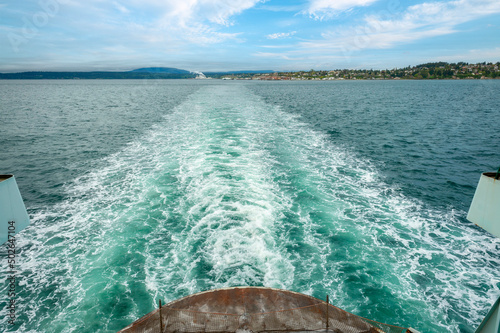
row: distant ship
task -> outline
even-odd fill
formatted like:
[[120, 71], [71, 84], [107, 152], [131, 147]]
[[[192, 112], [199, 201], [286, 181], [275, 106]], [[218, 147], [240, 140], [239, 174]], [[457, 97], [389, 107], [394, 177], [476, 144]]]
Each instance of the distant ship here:
[[203, 74], [205, 73], [199, 72], [194, 72], [198, 75], [194, 78], [197, 79], [210, 79], [212, 78], [208, 78]]

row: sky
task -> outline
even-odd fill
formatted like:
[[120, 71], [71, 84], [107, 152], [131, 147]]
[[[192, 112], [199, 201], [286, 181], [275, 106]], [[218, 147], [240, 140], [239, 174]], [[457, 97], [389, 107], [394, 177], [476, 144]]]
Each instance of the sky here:
[[500, 61], [500, 0], [265, 0], [0, 0], [0, 72], [16, 72], [37, 70], [50, 71], [57, 70], [80, 71], [104, 70], [119, 71], [145, 67], [173, 67], [194, 71], [273, 70], [279, 71], [349, 69], [388, 69], [437, 61], [474, 63]]

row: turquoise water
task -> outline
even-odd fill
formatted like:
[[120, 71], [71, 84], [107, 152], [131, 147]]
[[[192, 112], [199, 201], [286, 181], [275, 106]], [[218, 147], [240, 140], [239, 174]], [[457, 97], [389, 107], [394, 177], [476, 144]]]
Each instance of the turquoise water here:
[[[154, 309], [159, 299], [165, 302], [199, 291], [228, 286], [251, 285], [290, 289], [322, 298], [328, 293], [333, 304], [356, 314], [391, 324], [414, 327], [423, 332], [473, 332], [500, 293], [500, 242], [464, 219], [480, 173], [499, 167], [500, 135], [493, 120], [500, 114], [499, 81], [491, 82], [237, 82], [175, 81], [18, 81], [0, 83], [1, 146], [0, 173], [15, 173], [33, 224], [18, 236], [17, 325], [9, 326], [6, 319], [7, 281], [0, 288], [0, 330], [23, 332], [113, 332]], [[1, 267], [8, 267], [3, 246]]]

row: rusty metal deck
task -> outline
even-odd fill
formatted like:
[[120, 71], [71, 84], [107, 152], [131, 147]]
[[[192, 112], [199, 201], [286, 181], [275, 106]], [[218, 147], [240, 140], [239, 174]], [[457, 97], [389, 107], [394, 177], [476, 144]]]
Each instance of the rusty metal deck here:
[[119, 332], [126, 333], [187, 332], [191, 333], [202, 332], [220, 333], [227, 332], [300, 332], [321, 331], [355, 333], [384, 332], [397, 333], [406, 332], [406, 328], [382, 324], [356, 316], [310, 296], [290, 291], [260, 287], [234, 287], [236, 288], [218, 289], [194, 294], [171, 302], [161, 308], [161, 314], [158, 308]]

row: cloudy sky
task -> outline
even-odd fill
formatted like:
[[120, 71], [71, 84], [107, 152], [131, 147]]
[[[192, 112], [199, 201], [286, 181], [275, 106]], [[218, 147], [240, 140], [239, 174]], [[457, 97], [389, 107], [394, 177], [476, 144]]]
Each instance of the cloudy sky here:
[[27, 0], [0, 0], [0, 73], [33, 70], [128, 70], [140, 67], [174, 67], [196, 71], [259, 69], [279, 70], [297, 70], [351, 68], [384, 69], [437, 61], [500, 62], [500, 0], [270, 0]]

